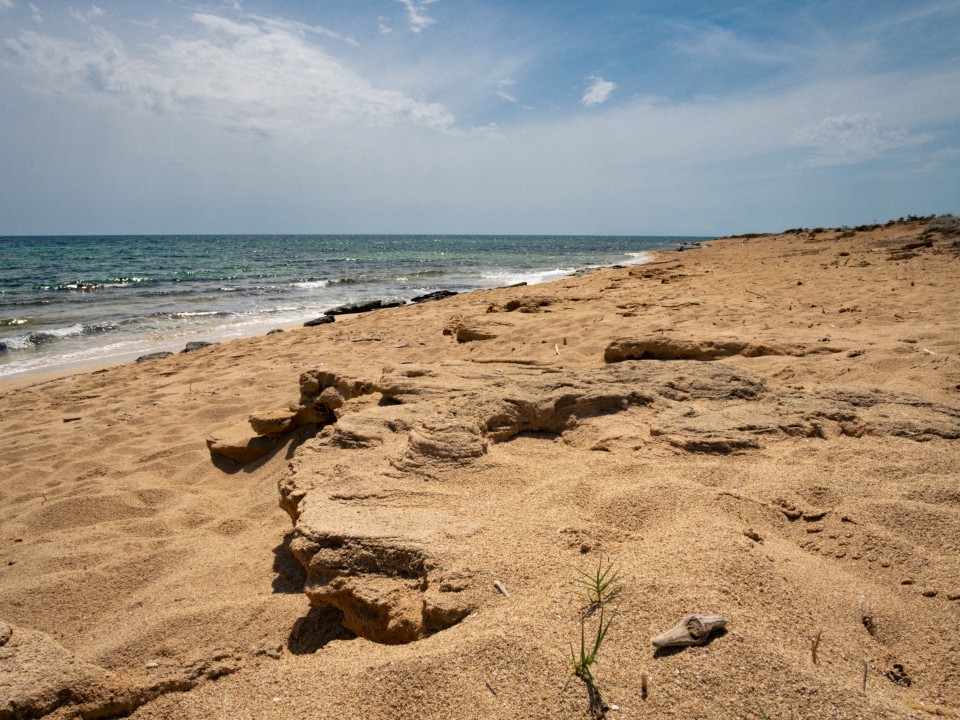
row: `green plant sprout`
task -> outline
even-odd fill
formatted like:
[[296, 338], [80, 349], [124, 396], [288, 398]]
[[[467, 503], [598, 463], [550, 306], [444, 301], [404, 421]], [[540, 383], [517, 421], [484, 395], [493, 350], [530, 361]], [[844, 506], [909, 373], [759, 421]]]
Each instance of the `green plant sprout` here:
[[584, 617], [592, 614], [598, 609], [602, 609], [603, 605], [615, 598], [619, 593], [621, 589], [619, 582], [620, 578], [619, 573], [615, 568], [614, 561], [609, 561], [605, 566], [603, 556], [601, 556], [595, 571], [591, 572], [578, 571], [580, 576], [574, 582], [577, 592], [587, 603], [583, 611]]

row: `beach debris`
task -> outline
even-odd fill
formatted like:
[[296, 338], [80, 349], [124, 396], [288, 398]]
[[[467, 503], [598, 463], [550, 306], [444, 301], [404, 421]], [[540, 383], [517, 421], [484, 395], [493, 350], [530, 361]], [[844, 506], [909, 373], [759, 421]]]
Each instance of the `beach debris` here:
[[823, 630], [822, 627], [812, 639], [811, 637], [811, 649], [812, 661], [814, 665], [818, 665], [818, 650], [820, 642], [822, 637]]
[[136, 360], [137, 363], [159, 359], [171, 356], [173, 353], [169, 351], [160, 351], [158, 352], [151, 353], [138, 357]]
[[79, 416], [74, 416], [72, 417], [67, 417], [63, 418], [63, 422], [65, 423], [69, 423], [79, 421], [83, 418]]
[[334, 322], [335, 318], [331, 315], [324, 315], [317, 318], [308, 321], [303, 324], [304, 327], [313, 327]]
[[494, 587], [503, 595], [509, 599], [510, 595], [504, 584], [499, 581], [494, 581]]
[[499, 695], [498, 694], [497, 692], [490, 682], [485, 679], [484, 683], [488, 690], [495, 696]]
[[693, 646], [705, 644], [714, 630], [720, 630], [725, 628], [727, 624], [727, 619], [716, 615], [700, 614], [692, 614], [683, 618], [672, 628], [663, 633], [652, 638], [651, 642], [656, 648]]

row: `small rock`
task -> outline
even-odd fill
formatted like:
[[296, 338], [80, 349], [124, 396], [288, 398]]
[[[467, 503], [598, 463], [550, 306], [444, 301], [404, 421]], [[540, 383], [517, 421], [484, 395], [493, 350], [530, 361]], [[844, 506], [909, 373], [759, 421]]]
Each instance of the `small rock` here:
[[12, 559], [11, 559], [7, 561], [7, 565], [10, 566], [11, 566], [15, 565], [16, 561]]
[[155, 661], [150, 661], [152, 662], [147, 662], [145, 666], [148, 669], [155, 669], [159, 667], [159, 663]]
[[181, 352], [181, 354], [186, 353], [192, 352], [207, 347], [220, 344], [216, 343], [204, 341], [191, 341], [186, 344], [185, 348]]
[[259, 413], [250, 414], [248, 418], [252, 428], [257, 435], [266, 436], [279, 435], [291, 429], [295, 413], [288, 410], [276, 410]]
[[265, 334], [269, 335], [273, 335], [285, 332], [283, 329], [278, 328], [270, 331]]
[[453, 296], [458, 294], [457, 292], [449, 290], [440, 290], [415, 297], [411, 299], [411, 303], [419, 303], [438, 300]]
[[319, 317], [312, 320], [308, 321], [303, 324], [304, 327], [313, 327], [334, 322], [335, 320], [332, 315], [324, 315]]
[[932, 589], [924, 589], [921, 594], [925, 597], [930, 598], [936, 597], [939, 591]]
[[912, 684], [912, 679], [907, 672], [901, 663], [894, 663], [891, 668], [883, 674], [892, 682], [901, 686], [910, 687]]
[[900, 582], [901, 585], [913, 585], [915, 581], [911, 578], [908, 577], [903, 579]]
[[13, 632], [12, 627], [8, 624], [0, 620], [0, 647], [4, 646], [11, 637]]
[[744, 530], [743, 534], [748, 538], [758, 543], [763, 543], [763, 539], [761, 535], [757, 532], [751, 528], [750, 529]]
[[249, 437], [249, 425], [238, 425], [213, 434], [205, 440], [211, 455], [221, 455], [241, 464], [247, 464], [264, 456], [276, 448], [277, 441], [275, 437], [264, 436]]
[[173, 353], [169, 351], [160, 351], [158, 352], [151, 353], [138, 357], [136, 360], [137, 363], [159, 359], [171, 356]]

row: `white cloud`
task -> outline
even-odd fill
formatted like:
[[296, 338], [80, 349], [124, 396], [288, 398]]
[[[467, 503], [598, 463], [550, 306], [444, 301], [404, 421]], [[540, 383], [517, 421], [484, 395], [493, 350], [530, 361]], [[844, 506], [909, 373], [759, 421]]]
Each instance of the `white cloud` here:
[[12, 9], [14, 6], [13, 0], [0, 0], [0, 11]]
[[417, 99], [395, 90], [378, 88], [309, 40], [305, 26], [249, 16], [241, 21], [199, 12], [192, 17], [197, 31], [192, 38], [163, 36], [156, 45], [128, 48], [120, 38], [101, 28], [90, 25], [88, 40], [78, 41], [27, 31], [5, 42], [9, 54], [33, 78], [38, 90], [109, 99], [155, 112], [199, 116], [228, 128], [270, 135], [279, 134], [301, 138], [316, 137], [330, 124], [359, 123], [375, 126], [409, 123], [444, 131], [454, 131], [454, 116], [442, 105]]
[[604, 103], [618, 86], [614, 83], [606, 80], [598, 76], [594, 76], [590, 85], [581, 100], [582, 104], [586, 107], [592, 107]]
[[426, 7], [438, 0], [398, 0], [406, 9], [411, 31], [417, 34], [427, 27], [436, 23], [436, 20], [428, 16], [426, 12]]
[[878, 117], [858, 114], [830, 116], [813, 125], [802, 128], [795, 133], [794, 140], [797, 145], [812, 149], [815, 155], [803, 164], [808, 167], [817, 167], [853, 164], [872, 160], [888, 150], [925, 143], [933, 139], [931, 135], [912, 135], [903, 128], [880, 128]]
[[85, 11], [70, 10], [70, 14], [79, 21], [85, 23], [89, 23], [97, 18], [103, 17], [105, 14], [104, 10], [96, 5], [92, 5]]
[[517, 103], [517, 98], [505, 89], [515, 85], [515, 81], [509, 78], [503, 80], [498, 83], [498, 89], [495, 93], [497, 96], [511, 103]]
[[36, 24], [41, 24], [43, 21], [43, 14], [41, 10], [35, 5], [31, 1], [28, 5], [31, 12], [32, 18]]
[[377, 20], [378, 22], [378, 30], [380, 34], [388, 34], [393, 32], [393, 30], [387, 23], [387, 19], [383, 16], [378, 16]]

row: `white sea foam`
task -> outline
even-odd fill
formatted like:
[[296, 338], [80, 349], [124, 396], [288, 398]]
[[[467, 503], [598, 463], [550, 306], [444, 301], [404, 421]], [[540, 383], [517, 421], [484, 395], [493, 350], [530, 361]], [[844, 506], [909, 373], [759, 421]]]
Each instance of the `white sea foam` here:
[[644, 264], [650, 262], [653, 256], [650, 252], [629, 252], [625, 253], [626, 259], [620, 263], [626, 265]]
[[329, 283], [329, 280], [311, 280], [309, 281], [305, 281], [292, 283], [292, 286], [303, 289], [322, 288], [328, 287]]
[[505, 286], [526, 283], [532, 285], [547, 282], [571, 275], [576, 271], [572, 268], [564, 269], [557, 268], [551, 270], [519, 272], [506, 272], [506, 271], [483, 274], [481, 277], [485, 280], [497, 285]]

